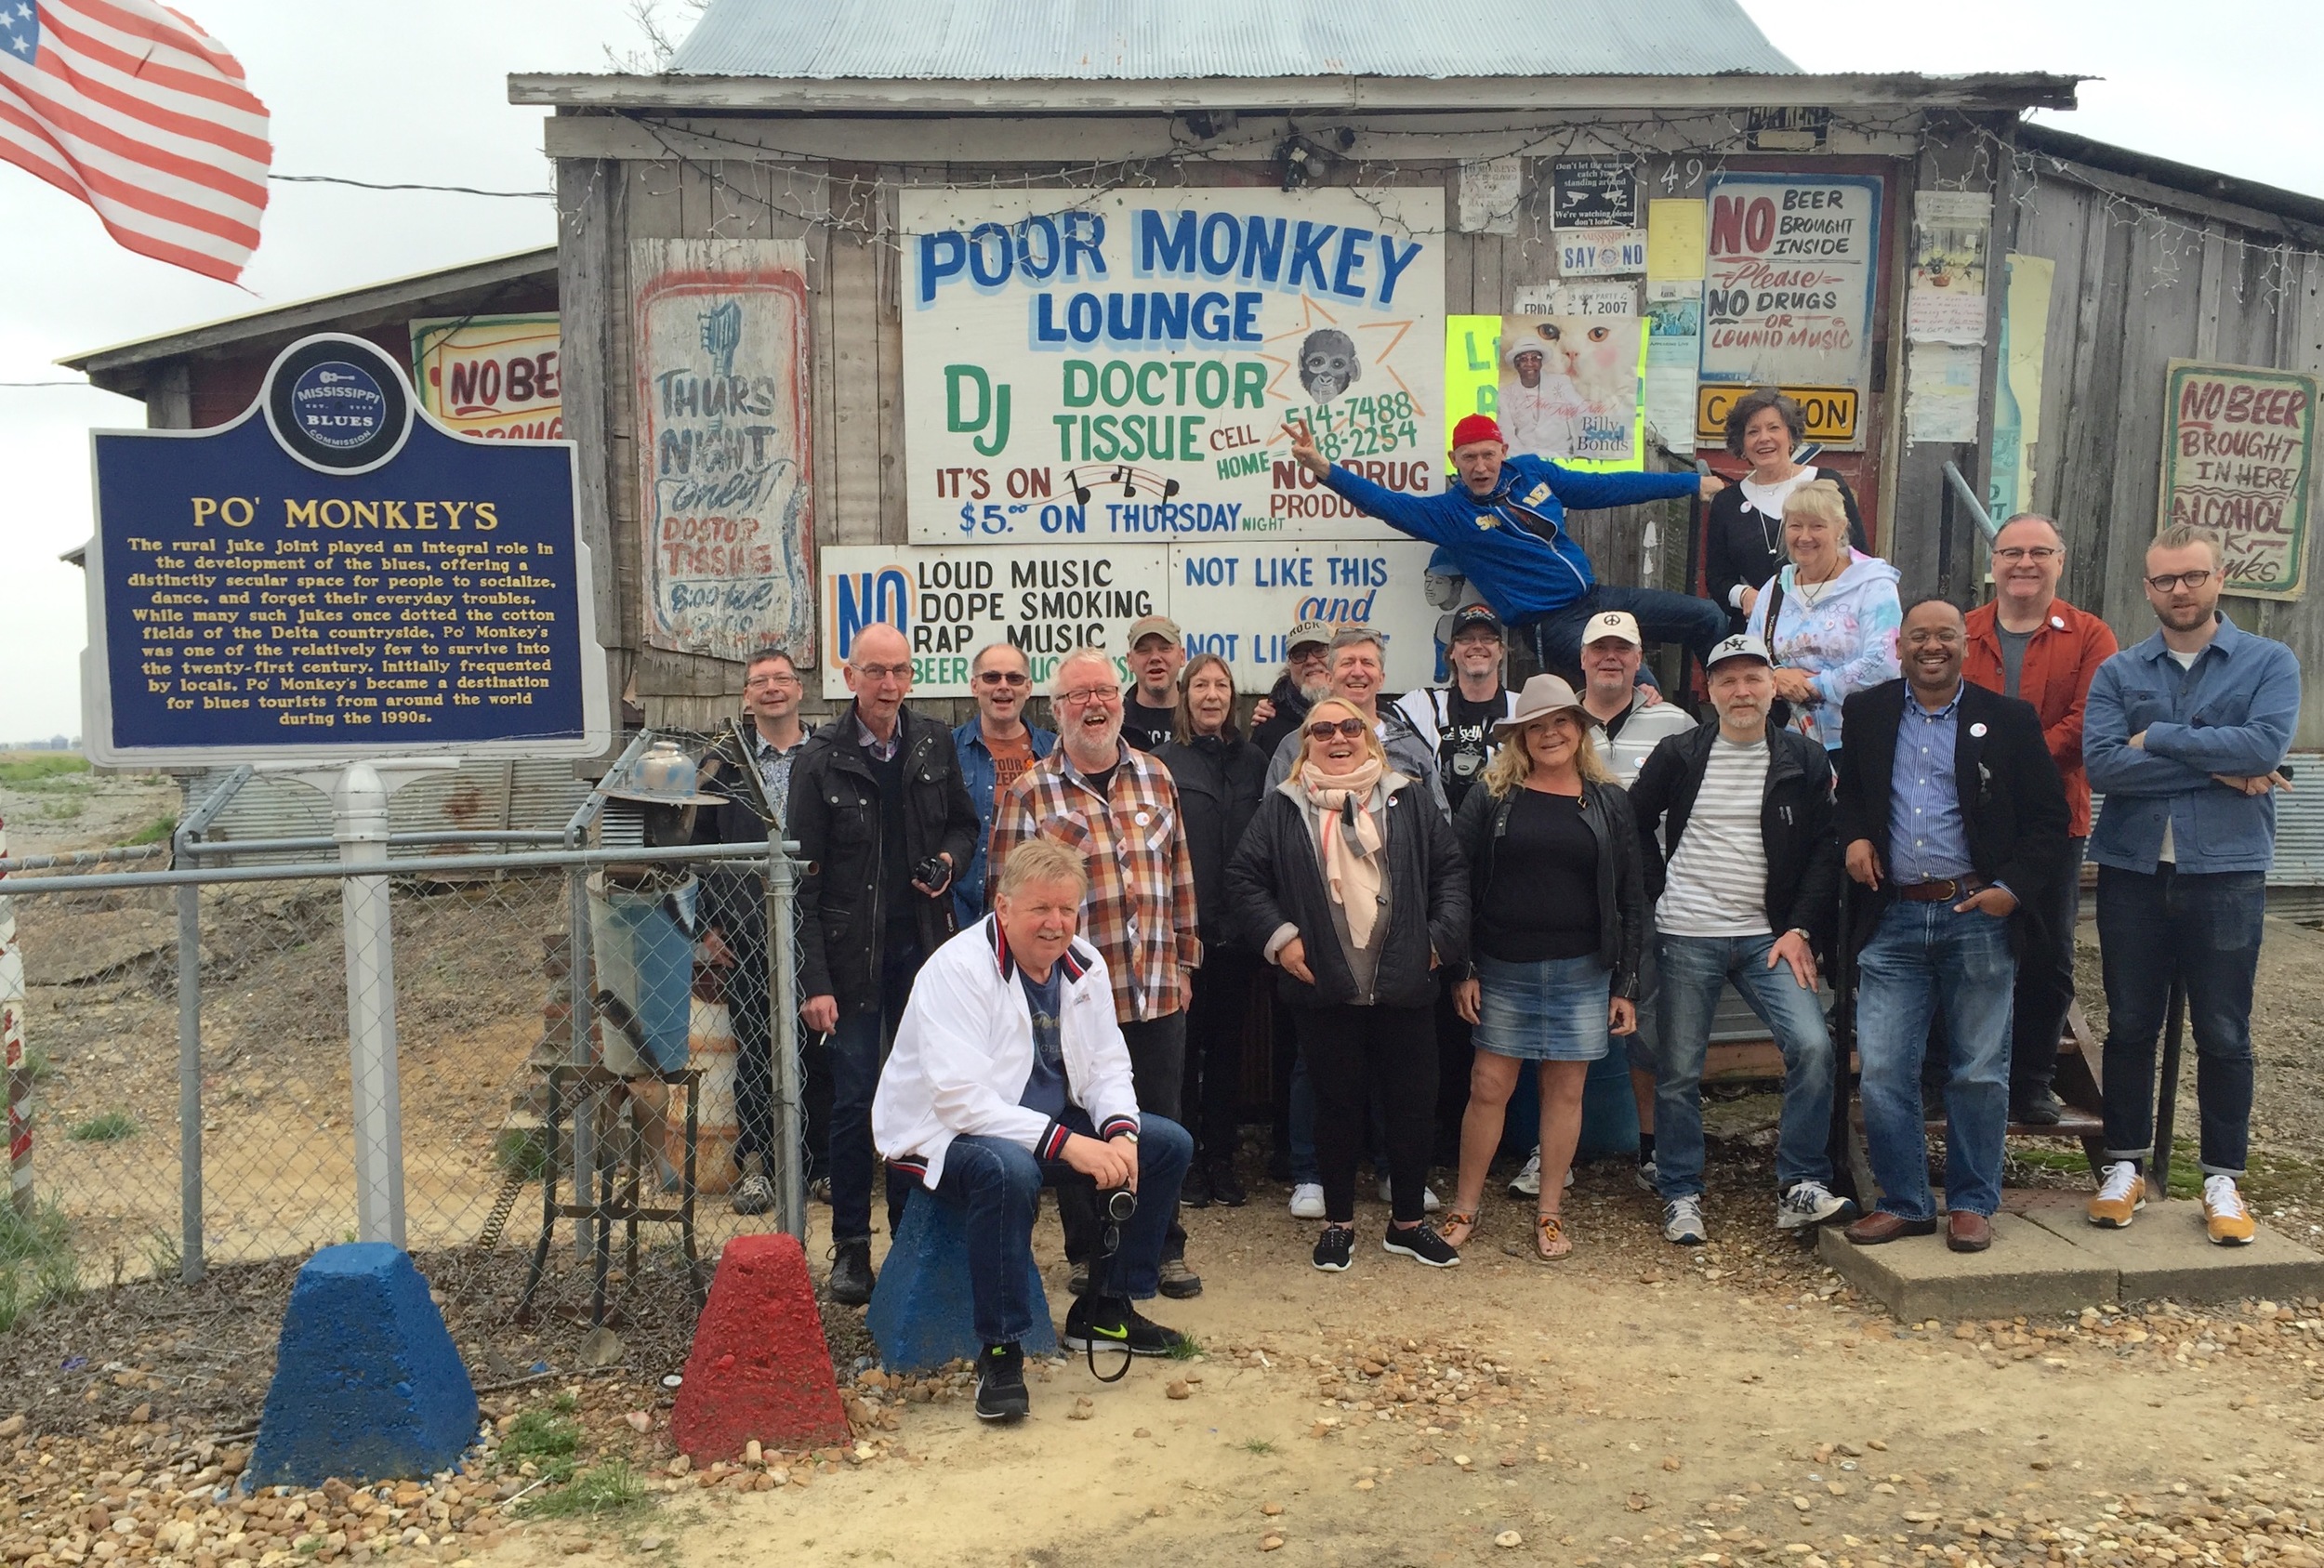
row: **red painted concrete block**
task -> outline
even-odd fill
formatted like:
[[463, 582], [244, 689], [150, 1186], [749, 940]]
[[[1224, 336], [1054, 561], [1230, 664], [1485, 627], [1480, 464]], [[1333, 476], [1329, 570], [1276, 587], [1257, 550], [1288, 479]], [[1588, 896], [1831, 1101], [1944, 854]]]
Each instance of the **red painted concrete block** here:
[[740, 1457], [754, 1438], [770, 1450], [851, 1444], [853, 1437], [838, 1394], [801, 1245], [787, 1233], [737, 1236], [724, 1248], [692, 1345], [673, 1414], [671, 1431], [678, 1447], [698, 1464]]

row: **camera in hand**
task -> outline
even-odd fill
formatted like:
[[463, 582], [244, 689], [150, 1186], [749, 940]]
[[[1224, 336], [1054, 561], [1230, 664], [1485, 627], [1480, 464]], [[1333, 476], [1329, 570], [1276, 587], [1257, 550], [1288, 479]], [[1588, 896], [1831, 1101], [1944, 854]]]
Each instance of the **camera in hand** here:
[[1126, 1188], [1115, 1188], [1099, 1192], [1100, 1206], [1106, 1219], [1116, 1223], [1123, 1223], [1133, 1218], [1136, 1212], [1137, 1203], [1134, 1192]]
[[924, 888], [940, 889], [945, 885], [951, 875], [949, 863], [940, 854], [928, 857], [915, 866], [912, 874], [914, 881]]

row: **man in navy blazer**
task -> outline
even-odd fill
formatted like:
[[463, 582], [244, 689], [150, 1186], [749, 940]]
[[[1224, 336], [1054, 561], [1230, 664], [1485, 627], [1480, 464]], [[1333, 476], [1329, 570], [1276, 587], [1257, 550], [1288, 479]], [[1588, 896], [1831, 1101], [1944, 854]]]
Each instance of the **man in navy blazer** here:
[[1999, 1205], [2005, 1127], [2018, 909], [2059, 873], [2069, 824], [2064, 789], [2033, 705], [1965, 682], [1966, 622], [1957, 605], [1932, 596], [1908, 606], [1898, 639], [1904, 677], [1851, 695], [1844, 705], [1836, 824], [1849, 876], [1860, 886], [1850, 935], [1858, 974], [1856, 1015], [1866, 1138], [1880, 1204], [1845, 1232], [1852, 1244], [1875, 1245], [1935, 1231], [1935, 1212], [1928, 1183], [1921, 1071], [1933, 1013], [1942, 1012], [1948, 1050], [1946, 1192], [1949, 1247], [1978, 1252], [1990, 1245], [1990, 1217]]

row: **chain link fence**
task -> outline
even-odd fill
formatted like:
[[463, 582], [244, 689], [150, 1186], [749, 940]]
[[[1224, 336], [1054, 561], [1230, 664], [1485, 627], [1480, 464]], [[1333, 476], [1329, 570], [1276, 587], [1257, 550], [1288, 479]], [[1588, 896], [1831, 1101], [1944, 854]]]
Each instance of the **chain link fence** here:
[[[0, 865], [0, 993], [20, 967], [21, 1062], [12, 1062], [9, 1106], [19, 1133], [17, 1200], [0, 1222], [0, 1311], [7, 1315], [74, 1286], [286, 1258], [354, 1239], [395, 1240], [416, 1253], [491, 1252], [515, 1267], [544, 1240], [544, 1183], [554, 1177], [543, 1306], [602, 1316], [607, 1287], [615, 1311], [680, 1312], [725, 1239], [746, 1229], [805, 1232], [789, 861], [770, 843], [643, 850], [637, 810], [596, 789], [563, 824], [486, 831], [416, 826], [349, 851], [384, 857], [369, 865], [332, 860], [343, 848], [316, 837], [211, 839], [205, 832], [253, 780], [246, 769], [222, 778], [165, 846]], [[598, 953], [608, 901], [695, 915], [699, 884], [712, 874], [760, 887], [782, 955], [770, 965], [772, 1210], [750, 1217], [734, 1213], [737, 1054], [726, 989], [737, 971], [703, 961], [684, 934], [645, 956]], [[693, 1219], [699, 1274], [688, 1267], [680, 1222], [661, 1219], [599, 1226], [569, 1211], [598, 1197], [673, 1215], [684, 1207], [685, 1128], [694, 1127]], [[640, 1078], [641, 1026], [688, 1038], [667, 1084]], [[564, 1068], [561, 1125], [550, 1134], [550, 1077]], [[610, 1244], [610, 1284], [593, 1279], [600, 1236]], [[682, 1190], [667, 1192], [656, 1149], [667, 1150]]]

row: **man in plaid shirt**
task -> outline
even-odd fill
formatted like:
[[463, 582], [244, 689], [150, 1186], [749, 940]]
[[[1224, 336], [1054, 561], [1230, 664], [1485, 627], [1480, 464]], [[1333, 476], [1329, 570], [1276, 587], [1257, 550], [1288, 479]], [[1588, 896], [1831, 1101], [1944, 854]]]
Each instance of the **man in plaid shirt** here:
[[[1201, 964], [1194, 877], [1174, 782], [1166, 767], [1122, 741], [1123, 708], [1119, 677], [1109, 655], [1086, 647], [1065, 656], [1052, 675], [1050, 700], [1062, 744], [1025, 771], [996, 802], [988, 858], [988, 884], [996, 889], [1010, 849], [1038, 835], [1054, 838], [1083, 852], [1089, 877], [1081, 934], [1105, 958], [1141, 1111], [1177, 1120], [1184, 1059], [1187, 971]], [[1082, 1287], [1098, 1234], [1093, 1194], [1061, 1189], [1058, 1202], [1076, 1292]], [[1183, 1261], [1184, 1232], [1173, 1218], [1161, 1265], [1161, 1294], [1181, 1299], [1200, 1294], [1201, 1283]]]

